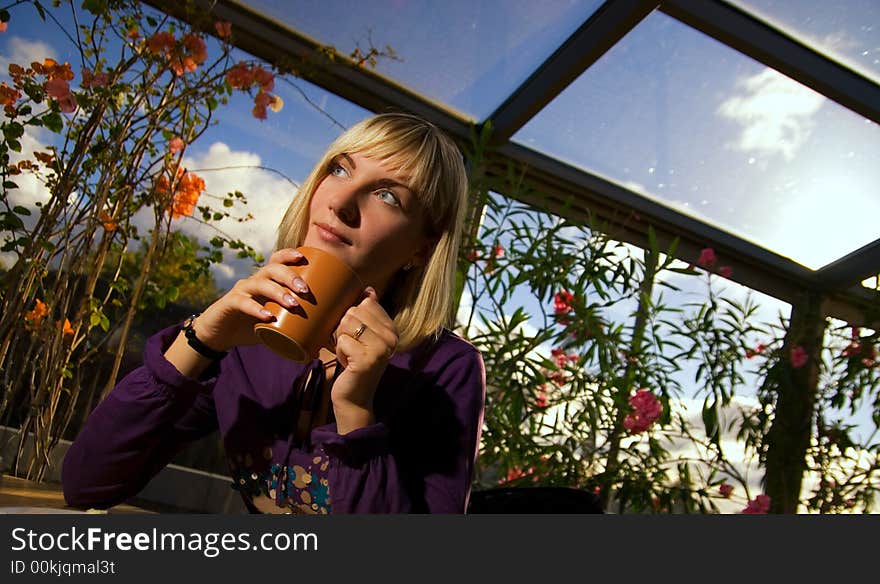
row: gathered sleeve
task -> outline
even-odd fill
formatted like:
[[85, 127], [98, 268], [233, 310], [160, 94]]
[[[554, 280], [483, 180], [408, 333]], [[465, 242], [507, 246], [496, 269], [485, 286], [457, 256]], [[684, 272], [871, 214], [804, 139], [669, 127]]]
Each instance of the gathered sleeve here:
[[[378, 423], [341, 435], [337, 433], [335, 423], [317, 427], [312, 432], [312, 442], [321, 447], [330, 460], [329, 479], [332, 513], [464, 513], [467, 507], [482, 427], [485, 396], [485, 373], [482, 357], [471, 345], [460, 341], [458, 345], [467, 348], [434, 365], [430, 372], [408, 387], [379, 387], [377, 400], [382, 390], [392, 394], [401, 405], [387, 415], [380, 415], [377, 406]], [[394, 376], [381, 382], [395, 384]]]
[[62, 483], [65, 499], [69, 505], [81, 508], [109, 508], [135, 495], [187, 444], [218, 428], [212, 393], [219, 369], [215, 363], [198, 381], [184, 376], [164, 357], [164, 352], [178, 334], [180, 327], [169, 327], [148, 339], [144, 354], [144, 364], [124, 377], [93, 411], [66, 454], [62, 466]]

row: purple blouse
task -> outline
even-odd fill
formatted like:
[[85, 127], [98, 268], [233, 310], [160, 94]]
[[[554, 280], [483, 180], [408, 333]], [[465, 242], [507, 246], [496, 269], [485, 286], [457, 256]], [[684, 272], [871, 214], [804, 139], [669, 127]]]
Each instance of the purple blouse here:
[[462, 513], [466, 510], [482, 425], [485, 394], [485, 372], [480, 354], [472, 345], [445, 329], [438, 342], [392, 356], [373, 399], [376, 423], [340, 436], [334, 423], [315, 427], [304, 436], [296, 431], [309, 378], [319, 387], [324, 377], [321, 363], [300, 364], [279, 357], [262, 345], [237, 347], [197, 380], [183, 376], [163, 355], [180, 330], [172, 326], [148, 339], [143, 365], [127, 375], [95, 409], [65, 456], [61, 473], [65, 499], [71, 507], [110, 508], [137, 494], [187, 443], [218, 429], [223, 438], [233, 482], [251, 511], [266, 510], [267, 501], [277, 511], [304, 513]]

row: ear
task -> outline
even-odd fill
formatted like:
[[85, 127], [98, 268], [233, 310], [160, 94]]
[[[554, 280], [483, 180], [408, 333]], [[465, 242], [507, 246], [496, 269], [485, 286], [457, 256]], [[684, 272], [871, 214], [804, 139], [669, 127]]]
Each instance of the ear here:
[[439, 240], [438, 238], [426, 238], [422, 244], [411, 258], [407, 265], [421, 267], [427, 264], [434, 252]]

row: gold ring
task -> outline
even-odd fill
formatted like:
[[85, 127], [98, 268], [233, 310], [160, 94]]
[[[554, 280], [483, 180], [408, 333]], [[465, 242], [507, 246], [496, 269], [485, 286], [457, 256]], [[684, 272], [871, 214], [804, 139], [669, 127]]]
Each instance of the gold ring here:
[[367, 325], [363, 323], [354, 331], [353, 337], [356, 341], [357, 340], [361, 337], [366, 330], [367, 329]]

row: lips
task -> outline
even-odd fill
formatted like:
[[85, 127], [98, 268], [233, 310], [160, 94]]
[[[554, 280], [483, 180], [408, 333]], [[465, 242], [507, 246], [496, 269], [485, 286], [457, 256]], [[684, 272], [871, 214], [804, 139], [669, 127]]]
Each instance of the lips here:
[[318, 229], [318, 233], [322, 239], [330, 241], [337, 241], [351, 246], [351, 240], [344, 236], [337, 230], [325, 223], [316, 222], [314, 225]]

